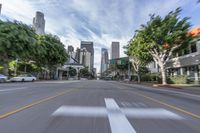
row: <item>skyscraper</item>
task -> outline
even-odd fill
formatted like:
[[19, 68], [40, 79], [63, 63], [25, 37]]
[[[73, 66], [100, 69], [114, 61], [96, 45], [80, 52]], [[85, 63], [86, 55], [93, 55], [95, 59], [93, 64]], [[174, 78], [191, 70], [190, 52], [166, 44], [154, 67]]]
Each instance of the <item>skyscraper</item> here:
[[35, 30], [37, 34], [45, 34], [45, 23], [44, 14], [41, 12], [37, 11], [36, 14], [36, 15], [33, 19], [33, 27]]
[[120, 57], [120, 43], [118, 42], [112, 42], [111, 47], [111, 59], [115, 59]]
[[91, 70], [91, 53], [87, 51], [87, 49], [86, 48], [82, 48], [81, 50], [80, 48], [80, 64], [85, 65], [83, 66], [88, 67], [89, 70]]
[[70, 45], [69, 45], [67, 50], [68, 52], [69, 58], [67, 62], [69, 64], [78, 64], [78, 60], [77, 62], [75, 58], [76, 58], [76, 52], [74, 52], [74, 47]]
[[108, 69], [109, 59], [108, 54], [108, 50], [104, 48], [102, 48], [101, 51], [101, 74]]
[[71, 45], [69, 45], [68, 48], [68, 52], [74, 52], [74, 47]]
[[91, 54], [90, 68], [91, 72], [93, 70], [94, 66], [94, 51], [93, 42], [85, 41], [81, 41], [81, 49], [84, 48], [86, 48], [87, 52], [90, 52]]

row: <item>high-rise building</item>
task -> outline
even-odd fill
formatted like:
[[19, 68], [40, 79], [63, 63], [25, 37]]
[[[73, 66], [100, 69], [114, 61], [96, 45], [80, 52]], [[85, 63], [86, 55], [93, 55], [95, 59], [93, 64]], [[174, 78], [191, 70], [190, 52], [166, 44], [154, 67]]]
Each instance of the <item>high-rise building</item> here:
[[81, 41], [81, 46], [80, 46], [82, 50], [82, 48], [86, 48], [87, 52], [90, 52], [91, 54], [90, 68], [91, 72], [94, 67], [94, 51], [93, 42], [85, 41]]
[[104, 48], [102, 48], [101, 51], [101, 74], [108, 69], [109, 59], [108, 54], [108, 50]]
[[68, 52], [74, 52], [74, 47], [71, 45], [69, 45], [68, 48]]
[[37, 11], [36, 14], [36, 15], [33, 19], [33, 27], [35, 30], [37, 34], [45, 34], [45, 23], [44, 14], [41, 12]]
[[85, 65], [83, 66], [88, 67], [89, 70], [91, 70], [91, 53], [87, 51], [87, 49], [86, 48], [82, 48], [81, 50], [80, 48], [80, 64]]
[[82, 64], [80, 62], [80, 48], [77, 48], [76, 50], [75, 59], [78, 63], [78, 64]]
[[69, 47], [68, 45], [67, 53], [68, 51], [69, 59], [67, 63], [70, 64], [78, 64], [78, 60], [77, 62], [75, 58], [76, 58], [76, 52], [74, 52], [74, 47], [70, 45]]
[[111, 47], [111, 59], [115, 59], [120, 57], [120, 43], [118, 42], [112, 42]]

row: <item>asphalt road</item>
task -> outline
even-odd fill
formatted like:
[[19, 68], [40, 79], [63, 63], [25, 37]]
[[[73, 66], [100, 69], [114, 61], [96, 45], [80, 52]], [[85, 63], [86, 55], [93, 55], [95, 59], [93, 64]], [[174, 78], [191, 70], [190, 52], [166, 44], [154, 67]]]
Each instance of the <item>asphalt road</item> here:
[[0, 84], [0, 133], [200, 133], [200, 97], [199, 93], [195, 93], [188, 91], [167, 89], [161, 89], [137, 85], [132, 85], [118, 82], [100, 81], [55, 81], [53, 82], [16, 83]]

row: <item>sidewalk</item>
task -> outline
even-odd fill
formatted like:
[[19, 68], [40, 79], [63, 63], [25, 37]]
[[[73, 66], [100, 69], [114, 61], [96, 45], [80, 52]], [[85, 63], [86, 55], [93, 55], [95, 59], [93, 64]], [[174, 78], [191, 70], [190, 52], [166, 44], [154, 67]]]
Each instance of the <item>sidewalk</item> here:
[[171, 84], [166, 85], [158, 84], [142, 83], [138, 84], [137, 82], [121, 81], [124, 83], [135, 85], [133, 84], [138, 85], [144, 86], [157, 88], [162, 89], [174, 90], [175, 91], [188, 93], [193, 94], [200, 95], [200, 87], [196, 86], [198, 87], [184, 86], [179, 86]]
[[161, 88], [166, 87], [164, 88], [168, 87], [166, 88], [179, 89], [199, 89], [200, 91], [200, 85], [196, 85], [182, 84], [178, 85], [180, 84], [169, 84], [165, 85], [159, 84], [150, 83], [146, 82], [148, 83], [143, 82], [139, 83], [130, 81], [122, 81], [122, 82], [130, 84], [145, 85], [143, 86], [157, 87]]

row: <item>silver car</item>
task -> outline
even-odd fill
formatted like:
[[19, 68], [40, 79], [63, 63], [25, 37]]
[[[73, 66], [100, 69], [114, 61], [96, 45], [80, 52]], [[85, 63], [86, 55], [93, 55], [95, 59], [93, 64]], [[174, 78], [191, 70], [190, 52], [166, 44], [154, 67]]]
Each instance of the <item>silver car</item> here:
[[8, 78], [7, 76], [0, 74], [0, 83], [6, 82]]
[[21, 75], [20, 75], [16, 77], [11, 78], [10, 81], [13, 82], [21, 82], [19, 81], [23, 82], [28, 81], [33, 81], [31, 82], [36, 81], [36, 77], [35, 77], [30, 74], [23, 74]]

